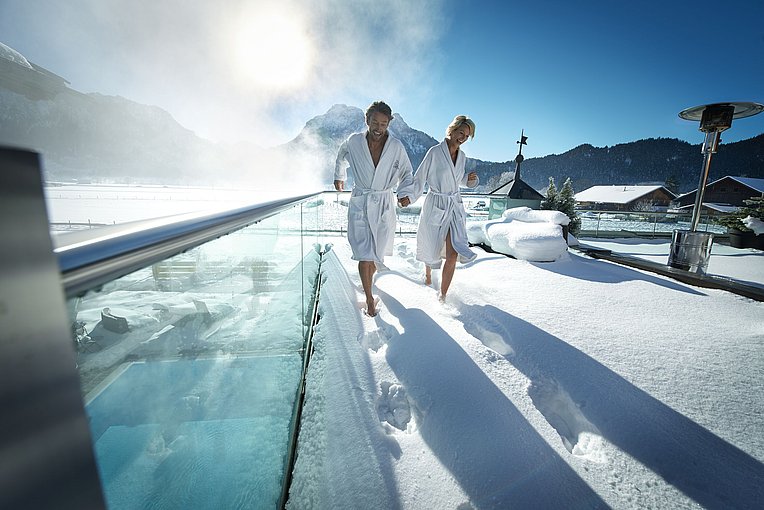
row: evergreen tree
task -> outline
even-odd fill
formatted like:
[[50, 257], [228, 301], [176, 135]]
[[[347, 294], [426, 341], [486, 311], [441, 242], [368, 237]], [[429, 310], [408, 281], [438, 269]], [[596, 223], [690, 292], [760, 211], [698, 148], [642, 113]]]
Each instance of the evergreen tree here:
[[554, 181], [554, 179], [551, 175], [549, 178], [549, 183], [546, 194], [546, 198], [541, 203], [541, 210], [559, 210], [559, 200], [557, 190]]
[[570, 233], [577, 236], [580, 231], [581, 221], [575, 210], [575, 203], [576, 205], [575, 194], [572, 185], [571, 179], [568, 177], [564, 183], [562, 188], [557, 198], [559, 204], [557, 210], [558, 210], [564, 213], [571, 219], [568, 228]]
[[679, 180], [676, 175], [672, 174], [665, 179], [664, 186], [673, 193], [679, 195], [679, 189], [680, 185]]

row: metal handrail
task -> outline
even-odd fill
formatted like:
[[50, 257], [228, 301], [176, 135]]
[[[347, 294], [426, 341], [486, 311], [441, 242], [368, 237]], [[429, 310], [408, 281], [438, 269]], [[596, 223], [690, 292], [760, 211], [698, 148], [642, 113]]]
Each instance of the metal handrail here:
[[318, 196], [320, 192], [270, 201], [232, 209], [187, 213], [102, 227], [97, 229], [62, 233], [53, 237], [54, 251], [58, 259], [64, 289], [67, 297], [75, 296], [110, 281], [260, 221]]

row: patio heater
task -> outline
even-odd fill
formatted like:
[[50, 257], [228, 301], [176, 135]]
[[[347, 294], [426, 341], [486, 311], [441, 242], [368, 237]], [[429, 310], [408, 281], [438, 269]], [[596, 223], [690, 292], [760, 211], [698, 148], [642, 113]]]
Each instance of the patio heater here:
[[759, 113], [764, 109], [764, 105], [758, 103], [744, 102], [718, 103], [699, 106], [686, 109], [680, 112], [679, 116], [685, 120], [700, 121], [699, 130], [705, 133], [705, 139], [701, 151], [704, 155], [704, 159], [695, 201], [689, 230], [674, 230], [668, 262], [668, 266], [696, 273], [705, 274], [710, 256], [713, 242], [713, 234], [708, 232], [697, 232], [697, 228], [700, 218], [705, 188], [709, 173], [712, 155], [717, 152], [720, 141], [721, 132], [731, 127], [733, 119], [748, 117]]

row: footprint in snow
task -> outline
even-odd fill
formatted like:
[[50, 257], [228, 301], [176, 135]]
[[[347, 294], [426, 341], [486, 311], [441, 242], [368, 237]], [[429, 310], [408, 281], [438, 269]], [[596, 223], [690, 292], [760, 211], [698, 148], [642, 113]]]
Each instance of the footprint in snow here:
[[[504, 357], [511, 357], [515, 355], [515, 351], [511, 348], [512, 338], [510, 331], [505, 327], [497, 322], [486, 316], [479, 319], [481, 320], [471, 320], [464, 323], [465, 330], [494, 352]], [[497, 361], [494, 359], [489, 359], [489, 361]]]
[[398, 430], [402, 431], [406, 431], [411, 418], [411, 407], [407, 397], [405, 388], [400, 384], [387, 382], [381, 382], [381, 395], [378, 397], [377, 406], [378, 415], [381, 422], [386, 423]]
[[365, 348], [377, 352], [381, 347], [387, 343], [388, 338], [381, 329], [365, 332], [358, 337], [359, 343]]
[[394, 334], [398, 334], [397, 333], [393, 326], [383, 324], [381, 327], [370, 331], [366, 331], [358, 336], [358, 342], [365, 348], [370, 349], [376, 352], [383, 346], [387, 344]]
[[528, 392], [535, 406], [560, 436], [566, 449], [575, 456], [597, 463], [607, 462], [604, 450], [604, 441], [598, 428], [586, 418], [578, 404], [574, 402], [570, 396], [556, 381], [547, 379], [533, 380]]

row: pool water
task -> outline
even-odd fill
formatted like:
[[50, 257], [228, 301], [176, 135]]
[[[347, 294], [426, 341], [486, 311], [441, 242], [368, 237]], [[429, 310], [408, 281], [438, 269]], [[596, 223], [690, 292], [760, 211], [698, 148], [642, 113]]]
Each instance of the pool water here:
[[131, 363], [89, 398], [86, 407], [90, 422], [98, 465], [108, 506], [111, 510], [142, 508], [170, 509], [275, 508], [281, 495], [289, 440], [289, 431], [302, 368], [301, 355], [295, 353], [272, 356], [139, 362]]

